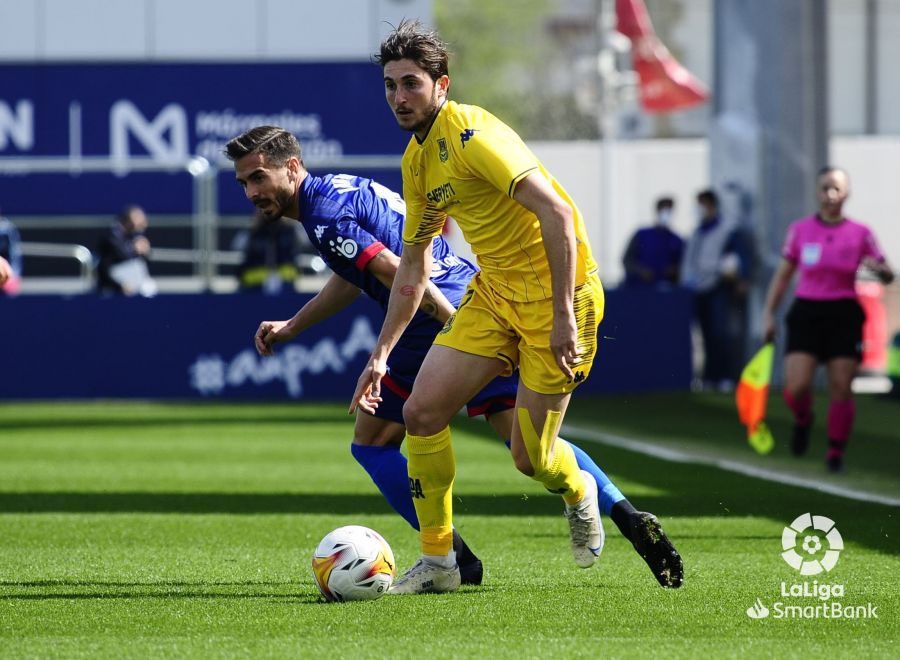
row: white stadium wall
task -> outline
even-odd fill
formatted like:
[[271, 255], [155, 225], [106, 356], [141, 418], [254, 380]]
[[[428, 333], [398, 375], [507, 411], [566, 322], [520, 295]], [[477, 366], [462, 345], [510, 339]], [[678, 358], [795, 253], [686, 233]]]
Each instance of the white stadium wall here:
[[[705, 139], [691, 140], [648, 140], [616, 143], [613, 148], [612, 218], [604, 218], [603, 183], [600, 146], [595, 142], [535, 142], [530, 145], [547, 167], [563, 184], [579, 205], [585, 217], [591, 242], [605, 280], [611, 284], [619, 282], [623, 275], [621, 257], [629, 238], [635, 229], [652, 219], [654, 199], [663, 195], [673, 196], [676, 201], [674, 229], [685, 237], [696, 224], [694, 195], [710, 185], [708, 144]], [[900, 137], [836, 137], [831, 140], [831, 162], [848, 170], [852, 181], [852, 195], [846, 206], [847, 214], [872, 226], [894, 269], [900, 269], [900, 188], [893, 180], [900, 169]], [[809, 201], [810, 212], [815, 211], [815, 199]]]
[[[383, 35], [405, 16], [433, 23], [433, 0], [122, 0], [0, 0], [0, 62], [194, 62], [232, 60], [259, 62], [369, 61]], [[534, 142], [532, 147], [575, 198], [586, 216], [590, 237], [606, 280], [612, 284], [622, 279], [621, 256], [630, 233], [651, 218], [654, 199], [663, 194], [676, 197], [675, 229], [685, 236], [695, 224], [693, 194], [710, 184], [708, 144], [705, 139], [619, 141], [612, 147], [613, 170], [607, 182], [602, 175], [600, 146], [594, 142]], [[855, 188], [847, 212], [871, 224], [895, 267], [900, 267], [900, 224], [893, 218], [900, 210], [900, 189], [893, 180], [900, 167], [900, 136], [881, 135], [870, 137], [833, 137], [831, 144], [832, 163], [848, 168]], [[865, 35], [861, 29], [863, 0], [833, 0], [830, 11], [830, 29], [842, 28], [842, 39], [830, 39], [834, 51], [829, 61], [833, 93], [838, 90], [858, 101], [845, 108], [838, 99], [831, 99], [836, 131], [861, 131], [864, 113], [855, 87]], [[900, 102], [900, 89], [893, 66], [880, 66], [877, 73], [877, 128], [887, 132], [900, 130], [900, 113], [889, 111]], [[879, 4], [879, 62], [893, 62], [900, 51], [900, 41], [888, 38], [900, 24], [900, 1]], [[710, 0], [700, 0], [685, 5], [685, 22], [699, 28], [710, 23]], [[700, 48], [683, 57], [699, 72], [711, 72], [708, 49]]]
[[432, 20], [432, 0], [240, 0], [0, 0], [0, 61], [86, 61], [137, 60], [164, 61], [272, 60], [285, 61], [342, 60], [365, 61], [375, 52], [382, 36], [404, 17], [417, 17], [429, 24]]

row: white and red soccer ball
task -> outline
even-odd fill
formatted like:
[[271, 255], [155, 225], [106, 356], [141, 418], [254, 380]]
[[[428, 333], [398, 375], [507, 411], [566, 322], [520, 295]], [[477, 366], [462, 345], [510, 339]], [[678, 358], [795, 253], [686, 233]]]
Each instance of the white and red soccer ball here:
[[319, 544], [312, 559], [312, 569], [317, 586], [327, 601], [375, 600], [387, 592], [396, 576], [396, 566], [392, 550], [382, 536], [373, 530], [363, 526], [351, 525], [338, 528], [326, 535]]

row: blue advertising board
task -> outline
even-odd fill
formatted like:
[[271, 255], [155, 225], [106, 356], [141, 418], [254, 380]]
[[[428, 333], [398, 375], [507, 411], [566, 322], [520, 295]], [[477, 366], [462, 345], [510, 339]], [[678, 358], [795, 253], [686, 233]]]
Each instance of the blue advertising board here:
[[[379, 333], [384, 314], [372, 301], [361, 298], [341, 313], [299, 335], [292, 343], [277, 347], [275, 357], [259, 357], [251, 342], [260, 320], [289, 318], [311, 297], [292, 295], [268, 296], [250, 294], [161, 295], [155, 298], [28, 296], [0, 299], [0, 344], [6, 348], [0, 362], [0, 401], [13, 399], [94, 398], [322, 400], [348, 401]], [[608, 291], [606, 318], [600, 328], [599, 350], [591, 375], [578, 392], [630, 392], [687, 389], [691, 380], [690, 293], [682, 289], [665, 292], [620, 289]]]
[[[230, 164], [221, 154], [226, 141], [259, 124], [276, 124], [292, 131], [300, 139], [306, 159], [347, 155], [401, 154], [409, 137], [399, 129], [385, 101], [380, 71], [373, 63], [230, 63], [22, 64], [0, 65], [0, 157], [63, 157], [76, 164], [82, 157], [111, 157], [119, 166], [116, 174], [73, 173], [38, 175], [0, 175], [0, 204], [9, 215], [107, 213], [134, 201], [157, 213], [185, 213], [191, 211], [191, 181], [188, 175], [129, 172], [128, 163], [133, 158], [150, 158], [162, 164], [184, 161], [196, 155], [223, 166], [219, 189], [220, 212], [249, 214], [250, 208], [234, 184]], [[399, 173], [388, 173], [387, 186], [399, 186]]]
[[264, 296], [256, 294], [206, 295], [164, 295], [153, 298], [28, 296], [11, 299], [0, 298], [0, 316], [4, 321], [0, 338], [18, 343], [25, 340], [25, 323], [37, 329], [32, 338], [34, 350], [8, 351], [3, 358], [0, 399], [93, 398], [199, 399], [206, 398], [277, 399], [348, 399], [375, 343], [381, 323], [381, 310], [368, 300], [361, 300], [345, 311], [303, 333], [292, 343], [278, 347], [275, 357], [260, 358], [253, 345], [253, 335], [262, 320], [290, 318], [311, 296]]

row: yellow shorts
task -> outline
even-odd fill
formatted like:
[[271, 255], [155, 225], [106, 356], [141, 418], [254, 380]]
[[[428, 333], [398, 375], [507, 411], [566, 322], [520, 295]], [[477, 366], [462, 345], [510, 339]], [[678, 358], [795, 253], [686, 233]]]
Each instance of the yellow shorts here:
[[574, 290], [574, 304], [578, 335], [577, 341], [580, 353], [577, 363], [571, 366], [575, 379], [568, 379], [558, 366], [549, 344], [553, 320], [552, 299], [529, 302], [511, 302], [495, 293], [483, 280], [482, 274], [478, 273], [471, 281], [457, 311], [448, 321], [436, 338], [434, 343], [475, 355], [500, 359], [508, 365], [503, 375], [511, 375], [518, 366], [521, 380], [530, 390], [544, 394], [558, 394], [572, 392], [589, 374], [597, 348], [597, 329], [604, 314], [604, 294], [599, 278], [593, 274]]

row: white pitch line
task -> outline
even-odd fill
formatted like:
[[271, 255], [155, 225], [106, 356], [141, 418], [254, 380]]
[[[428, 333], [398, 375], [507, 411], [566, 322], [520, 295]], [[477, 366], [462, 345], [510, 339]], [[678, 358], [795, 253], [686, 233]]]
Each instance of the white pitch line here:
[[697, 453], [663, 447], [646, 442], [609, 433], [601, 432], [564, 423], [561, 429], [562, 437], [582, 439], [598, 444], [607, 445], [650, 456], [670, 462], [695, 464], [710, 466], [723, 470], [773, 482], [809, 489], [854, 500], [883, 504], [890, 506], [900, 506], [900, 498], [876, 494], [821, 482], [811, 479], [799, 477], [749, 465], [738, 461], [707, 456]]

